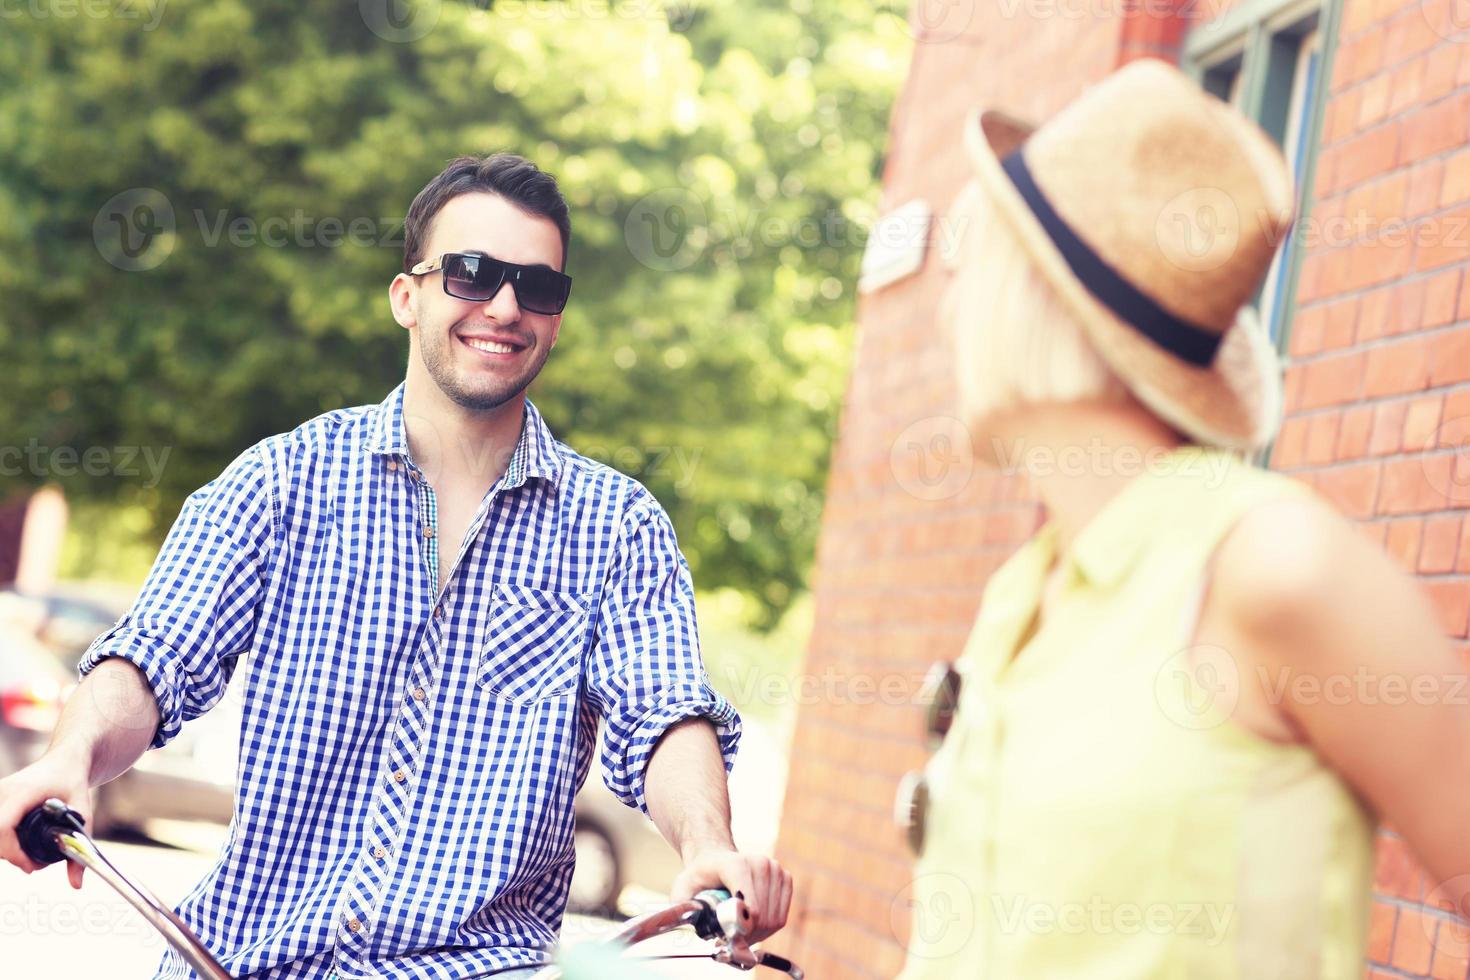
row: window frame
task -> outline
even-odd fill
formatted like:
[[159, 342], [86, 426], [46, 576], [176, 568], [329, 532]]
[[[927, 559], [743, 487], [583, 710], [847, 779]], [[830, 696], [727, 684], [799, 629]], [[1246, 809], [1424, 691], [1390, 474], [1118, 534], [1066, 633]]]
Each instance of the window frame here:
[[[1316, 203], [1313, 191], [1321, 148], [1322, 131], [1331, 85], [1331, 71], [1337, 48], [1343, 0], [1244, 0], [1212, 21], [1196, 25], [1186, 34], [1181, 51], [1180, 68], [1204, 88], [1210, 73], [1239, 58], [1240, 111], [1264, 126], [1263, 118], [1272, 86], [1280, 86], [1281, 76], [1272, 77], [1273, 47], [1283, 39], [1303, 36], [1303, 25], [1315, 18], [1315, 26], [1318, 64], [1309, 103], [1302, 106], [1303, 139], [1299, 166], [1297, 229], [1304, 228]], [[1273, 334], [1282, 373], [1287, 369], [1291, 330], [1297, 310], [1297, 287], [1304, 255], [1301, 234], [1292, 233], [1288, 239], [1274, 273], [1268, 272], [1254, 300], [1259, 303], [1269, 282], [1274, 285], [1273, 304], [1278, 308], [1275, 318], [1270, 310], [1259, 310], [1263, 327]], [[1275, 440], [1255, 453], [1255, 461], [1267, 467], [1275, 446]], [[1292, 106], [1281, 106], [1289, 126]], [[1295, 69], [1286, 80], [1289, 86], [1295, 82]], [[1291, 159], [1291, 149], [1283, 146], [1283, 155]]]

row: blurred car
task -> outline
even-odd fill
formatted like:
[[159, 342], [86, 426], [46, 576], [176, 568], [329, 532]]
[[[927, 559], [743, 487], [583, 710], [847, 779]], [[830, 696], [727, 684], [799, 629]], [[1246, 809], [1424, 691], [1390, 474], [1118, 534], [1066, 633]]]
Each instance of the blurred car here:
[[[0, 589], [0, 775], [33, 762], [46, 748], [66, 697], [76, 687], [76, 665], [89, 644], [112, 626], [130, 605], [126, 592], [95, 585], [69, 585], [34, 594]], [[138, 826], [146, 819], [198, 820], [227, 825], [233, 812], [238, 714], [226, 700], [216, 709], [190, 724], [164, 749], [146, 752], [132, 769], [94, 791], [92, 832], [102, 834]]]

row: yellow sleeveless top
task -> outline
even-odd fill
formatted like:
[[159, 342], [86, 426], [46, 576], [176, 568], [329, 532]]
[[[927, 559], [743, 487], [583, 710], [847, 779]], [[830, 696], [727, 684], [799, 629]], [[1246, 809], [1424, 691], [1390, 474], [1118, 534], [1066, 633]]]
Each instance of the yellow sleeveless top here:
[[1361, 977], [1370, 902], [1374, 822], [1360, 801], [1309, 747], [1271, 742], [1230, 719], [1241, 681], [1226, 650], [1190, 645], [1210, 556], [1230, 529], [1253, 504], [1313, 489], [1248, 463], [1228, 451], [1188, 444], [1153, 460], [1099, 511], [1074, 541], [1062, 592], [1018, 657], [1015, 648], [1030, 627], [1056, 554], [1055, 526], [1048, 522], [995, 573], [986, 586], [977, 622], [958, 666], [963, 678], [955, 724], [926, 769], [932, 799], [925, 845], [908, 898], [913, 906], [908, 961], [900, 979], [1138, 980], [1142, 978], [1328, 980]]

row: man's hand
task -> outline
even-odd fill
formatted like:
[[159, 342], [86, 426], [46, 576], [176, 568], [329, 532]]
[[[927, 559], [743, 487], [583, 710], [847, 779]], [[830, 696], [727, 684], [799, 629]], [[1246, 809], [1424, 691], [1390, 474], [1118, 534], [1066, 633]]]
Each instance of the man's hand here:
[[779, 931], [786, 923], [792, 896], [792, 880], [790, 874], [773, 859], [764, 856], [744, 854], [728, 849], [709, 849], [694, 855], [674, 882], [671, 897], [674, 901], [683, 901], [706, 889], [723, 887], [744, 901], [751, 918], [751, 932], [747, 940], [754, 944]]
[[[51, 797], [59, 798], [81, 814], [85, 822], [90, 820], [92, 812], [87, 763], [84, 759], [55, 748], [30, 765], [0, 780], [0, 859], [14, 865], [29, 874], [42, 868], [21, 851], [16, 830], [24, 816], [33, 808]], [[81, 889], [84, 869], [74, 862], [65, 861], [72, 889]]]

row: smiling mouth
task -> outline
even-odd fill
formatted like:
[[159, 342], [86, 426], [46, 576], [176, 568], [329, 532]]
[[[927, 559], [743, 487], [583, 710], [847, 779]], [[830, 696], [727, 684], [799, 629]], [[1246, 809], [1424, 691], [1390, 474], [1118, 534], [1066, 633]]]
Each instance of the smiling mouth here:
[[497, 359], [506, 359], [514, 356], [526, 348], [523, 347], [479, 338], [469, 338], [459, 337], [460, 342], [481, 355]]

